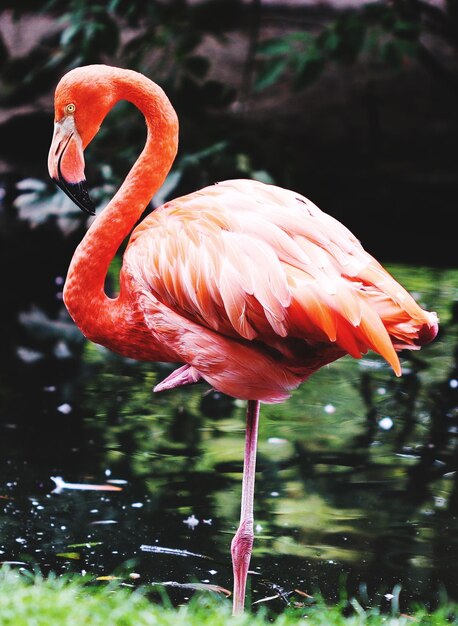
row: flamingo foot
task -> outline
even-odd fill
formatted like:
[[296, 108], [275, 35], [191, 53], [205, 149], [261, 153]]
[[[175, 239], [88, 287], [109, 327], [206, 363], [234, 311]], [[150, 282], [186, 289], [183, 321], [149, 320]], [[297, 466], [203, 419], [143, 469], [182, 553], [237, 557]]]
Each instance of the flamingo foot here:
[[153, 388], [153, 392], [158, 392], [172, 389], [176, 387], [188, 384], [192, 384], [198, 382], [202, 379], [199, 373], [191, 366], [186, 364], [178, 368]]
[[244, 607], [247, 577], [251, 556], [254, 539], [253, 523], [253, 519], [245, 519], [240, 525], [231, 543], [231, 550], [234, 580], [233, 601], [233, 615], [237, 615], [243, 613]]

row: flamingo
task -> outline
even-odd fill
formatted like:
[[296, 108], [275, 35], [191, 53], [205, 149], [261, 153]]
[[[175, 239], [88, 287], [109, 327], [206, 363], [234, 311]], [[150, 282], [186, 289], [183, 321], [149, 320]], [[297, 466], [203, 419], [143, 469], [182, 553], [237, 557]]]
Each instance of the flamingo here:
[[[157, 392], [204, 380], [214, 389], [247, 402], [246, 429], [240, 523], [231, 545], [234, 582], [233, 614], [243, 613], [248, 571], [254, 538], [253, 513], [256, 453], [260, 403], [282, 402], [317, 369], [347, 354], [357, 359], [371, 349], [383, 357], [399, 377], [401, 371], [398, 350], [419, 348], [433, 339], [438, 331], [437, 314], [422, 310], [407, 291], [367, 252], [348, 229], [298, 193], [252, 180], [227, 180], [163, 204], [132, 229], [171, 168], [179, 144], [177, 115], [162, 88], [143, 75], [131, 70], [101, 65], [91, 65], [70, 70], [58, 83], [55, 94], [55, 125], [48, 161], [49, 174], [83, 211], [95, 214], [85, 181], [83, 152], [98, 131], [107, 113], [120, 100], [130, 101], [144, 114], [147, 130], [145, 147], [114, 197], [93, 222], [72, 258], [65, 284], [64, 302], [73, 320], [87, 338], [118, 353], [139, 360], [178, 363], [179, 367], [153, 389]], [[103, 289], [108, 268], [122, 241], [131, 234], [123, 259], [118, 297], [109, 298]]]

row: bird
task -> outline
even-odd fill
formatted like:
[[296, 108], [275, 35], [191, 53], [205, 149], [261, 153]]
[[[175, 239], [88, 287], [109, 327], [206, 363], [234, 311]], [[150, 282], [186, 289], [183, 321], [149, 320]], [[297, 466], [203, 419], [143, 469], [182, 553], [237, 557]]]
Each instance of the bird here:
[[[231, 544], [233, 575], [233, 614], [244, 612], [247, 578], [254, 539], [254, 501], [257, 437], [261, 403], [277, 403], [287, 400], [293, 391], [320, 368], [346, 355], [359, 359], [371, 349], [384, 358], [398, 377], [402, 374], [398, 351], [418, 349], [433, 340], [439, 330], [437, 314], [424, 310], [344, 225], [300, 194], [277, 186], [247, 179], [225, 180], [167, 202], [151, 211], [142, 221], [138, 222], [171, 169], [178, 147], [178, 118], [164, 90], [144, 74], [128, 69], [99, 64], [73, 68], [60, 79], [55, 91], [54, 131], [48, 158], [49, 175], [84, 212], [95, 214], [85, 177], [84, 151], [94, 138], [108, 112], [122, 99], [131, 102], [144, 115], [147, 133], [145, 146], [115, 195], [96, 216], [71, 259], [63, 291], [64, 305], [83, 334], [90, 340], [124, 356], [143, 361], [172, 363], [179, 366], [153, 389], [158, 392], [202, 381], [217, 391], [247, 402], [240, 522]], [[120, 273], [119, 294], [111, 298], [105, 293], [105, 280], [111, 261], [128, 237]]]

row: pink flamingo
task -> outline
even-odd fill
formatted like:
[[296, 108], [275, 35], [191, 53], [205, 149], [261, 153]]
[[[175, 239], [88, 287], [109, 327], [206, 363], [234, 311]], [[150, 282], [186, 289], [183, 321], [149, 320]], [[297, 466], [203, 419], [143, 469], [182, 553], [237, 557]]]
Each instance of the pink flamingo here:
[[240, 525], [231, 545], [234, 577], [233, 614], [244, 610], [246, 581], [253, 543], [253, 506], [257, 437], [260, 402], [281, 402], [316, 370], [348, 353], [358, 359], [370, 349], [384, 357], [397, 375], [402, 374], [397, 350], [416, 349], [432, 340], [437, 332], [437, 315], [421, 309], [403, 287], [365, 250], [347, 228], [296, 192], [250, 180], [228, 180], [163, 204], [133, 230], [124, 256], [118, 298], [108, 298], [103, 289], [109, 264], [169, 171], [177, 151], [178, 125], [176, 114], [162, 89], [142, 74], [100, 64], [73, 69], [60, 80], [55, 93], [55, 127], [48, 163], [50, 175], [83, 210], [94, 213], [85, 185], [83, 151], [92, 140], [110, 109], [120, 100], [131, 101], [144, 114], [148, 133], [145, 147], [117, 193], [93, 223], [72, 258], [64, 290], [65, 303], [76, 324], [89, 339], [123, 355], [140, 360], [173, 362], [183, 364], [155, 388], [155, 392], [203, 380], [221, 392], [248, 401]]

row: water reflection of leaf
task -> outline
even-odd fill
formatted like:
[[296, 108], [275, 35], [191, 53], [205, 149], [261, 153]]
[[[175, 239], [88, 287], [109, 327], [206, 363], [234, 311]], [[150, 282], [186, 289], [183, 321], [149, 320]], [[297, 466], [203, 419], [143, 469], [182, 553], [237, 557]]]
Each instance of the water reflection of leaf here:
[[81, 559], [81, 555], [79, 553], [75, 552], [64, 552], [62, 553], [56, 553], [56, 557], [64, 558], [69, 559], [75, 560], [79, 560]]
[[228, 597], [232, 596], [232, 592], [218, 585], [205, 583], [180, 583], [173, 581], [159, 583], [157, 582], [152, 583], [153, 586], [157, 586], [172, 587], [182, 589], [187, 589], [195, 591], [205, 591], [210, 592], [221, 593]]
[[44, 341], [49, 340], [57, 341], [56, 346], [64, 340], [70, 344], [76, 345], [80, 345], [84, 342], [84, 338], [80, 332], [70, 319], [58, 320], [50, 318], [44, 311], [37, 307], [32, 307], [29, 311], [19, 313], [19, 322], [29, 331], [31, 335]]
[[104, 544], [102, 543], [104, 542], [96, 541], [90, 541], [82, 543], [68, 544], [67, 547], [70, 548], [89, 548]]
[[212, 557], [202, 554], [196, 553], [181, 549], [165, 547], [157, 545], [149, 545], [143, 544], [140, 546], [140, 550], [146, 552], [160, 554], [165, 554], [187, 558], [190, 557], [195, 557], [203, 559], [208, 559], [212, 560]]
[[[339, 547], [331, 543], [321, 543], [314, 541], [307, 543], [301, 543], [291, 536], [282, 536], [276, 538], [270, 547], [270, 553], [285, 555], [296, 556], [302, 559], [318, 559], [322, 561], [327, 561], [332, 564], [340, 562], [341, 563], [350, 562], [357, 563], [361, 558], [361, 551], [355, 549]], [[255, 549], [255, 555], [258, 555], [258, 549]]]

